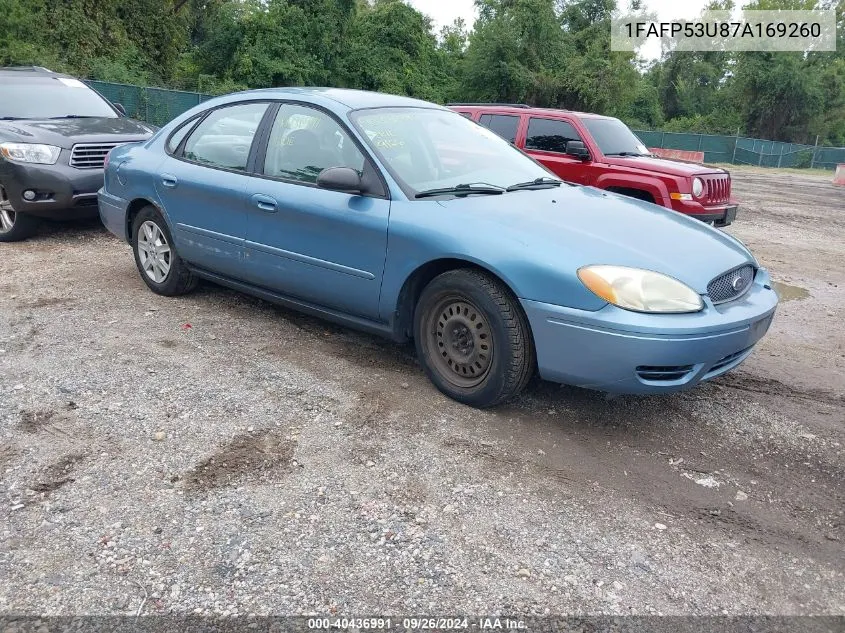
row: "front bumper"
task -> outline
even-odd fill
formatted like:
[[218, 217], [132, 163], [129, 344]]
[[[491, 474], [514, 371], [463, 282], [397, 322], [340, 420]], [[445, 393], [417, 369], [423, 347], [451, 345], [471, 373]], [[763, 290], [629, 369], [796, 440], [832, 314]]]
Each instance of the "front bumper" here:
[[679, 212], [707, 223], [714, 223], [715, 226], [722, 227], [730, 225], [735, 220], [738, 210], [738, 203], [733, 200], [727, 203], [713, 206], [706, 206], [694, 201], [673, 200], [672, 201], [672, 209]]
[[[68, 161], [69, 151], [63, 149], [58, 162], [53, 165], [43, 165], [16, 163], [0, 159], [0, 184], [5, 192], [6, 197], [16, 212], [47, 218], [70, 218], [86, 216], [97, 216], [97, 190], [103, 186], [104, 173], [102, 169], [77, 169], [69, 166]], [[25, 200], [22, 193], [27, 190], [36, 192], [36, 198], [33, 202]]]
[[750, 290], [737, 300], [714, 306], [707, 297], [705, 310], [695, 314], [661, 315], [635, 313], [609, 305], [595, 312], [574, 309], [521, 299], [533, 332], [540, 376], [546, 380], [613, 393], [647, 394], [679, 391], [728, 372], [746, 359], [754, 346], [769, 328], [778, 300], [766, 272], [760, 269]]

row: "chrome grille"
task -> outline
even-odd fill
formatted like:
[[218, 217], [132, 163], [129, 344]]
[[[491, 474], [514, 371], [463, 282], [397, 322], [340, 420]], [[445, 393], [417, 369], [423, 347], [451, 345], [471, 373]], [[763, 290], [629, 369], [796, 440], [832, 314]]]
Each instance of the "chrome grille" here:
[[73, 146], [70, 161], [70, 166], [80, 169], [103, 169], [106, 155], [121, 143], [101, 143], [93, 144], [78, 144]]
[[705, 191], [704, 196], [705, 200], [705, 204], [710, 205], [727, 203], [730, 199], [731, 185], [730, 177], [727, 173], [720, 175], [706, 175], [701, 177], [705, 185]]
[[712, 280], [707, 287], [708, 294], [714, 304], [722, 303], [733, 300], [744, 294], [751, 287], [755, 274], [755, 270], [752, 265], [748, 264], [728, 272]]

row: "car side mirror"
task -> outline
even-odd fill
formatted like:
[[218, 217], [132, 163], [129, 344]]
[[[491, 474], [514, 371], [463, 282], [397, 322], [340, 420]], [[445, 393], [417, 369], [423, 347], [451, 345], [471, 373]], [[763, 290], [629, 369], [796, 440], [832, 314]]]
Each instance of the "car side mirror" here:
[[316, 184], [319, 188], [353, 194], [359, 194], [364, 192], [364, 189], [361, 176], [357, 171], [349, 167], [331, 167], [321, 171], [317, 178]]
[[114, 103], [112, 104], [115, 108], [121, 115], [125, 116], [128, 114], [127, 113], [124, 106], [120, 103]]
[[590, 159], [590, 152], [582, 141], [567, 141], [565, 148], [566, 154], [580, 160], [585, 161]]

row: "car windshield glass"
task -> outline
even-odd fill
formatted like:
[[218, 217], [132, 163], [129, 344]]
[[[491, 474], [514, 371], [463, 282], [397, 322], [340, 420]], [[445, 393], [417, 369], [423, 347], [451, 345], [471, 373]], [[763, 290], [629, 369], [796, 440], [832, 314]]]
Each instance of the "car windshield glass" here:
[[493, 132], [451, 111], [411, 107], [367, 109], [353, 113], [352, 118], [365, 139], [412, 198], [419, 192], [442, 188], [447, 189], [463, 183], [483, 183], [488, 186], [505, 188], [515, 183], [554, 176]]
[[651, 153], [643, 143], [624, 123], [617, 119], [586, 118], [582, 120], [604, 155], [647, 155]]
[[118, 116], [106, 101], [80, 81], [75, 79], [51, 77], [13, 77], [4, 76], [0, 81], [2, 85], [0, 103], [0, 118], [43, 119], [62, 117], [107, 117], [114, 118]]

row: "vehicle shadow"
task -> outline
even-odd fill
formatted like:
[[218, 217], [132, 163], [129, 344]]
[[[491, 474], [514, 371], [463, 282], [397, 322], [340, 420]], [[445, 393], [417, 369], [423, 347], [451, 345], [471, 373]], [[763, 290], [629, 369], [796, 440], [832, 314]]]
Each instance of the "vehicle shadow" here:
[[65, 241], [106, 236], [108, 232], [98, 217], [90, 218], [59, 220], [41, 220], [36, 233], [27, 240], [28, 242], [43, 243], [54, 241]]

